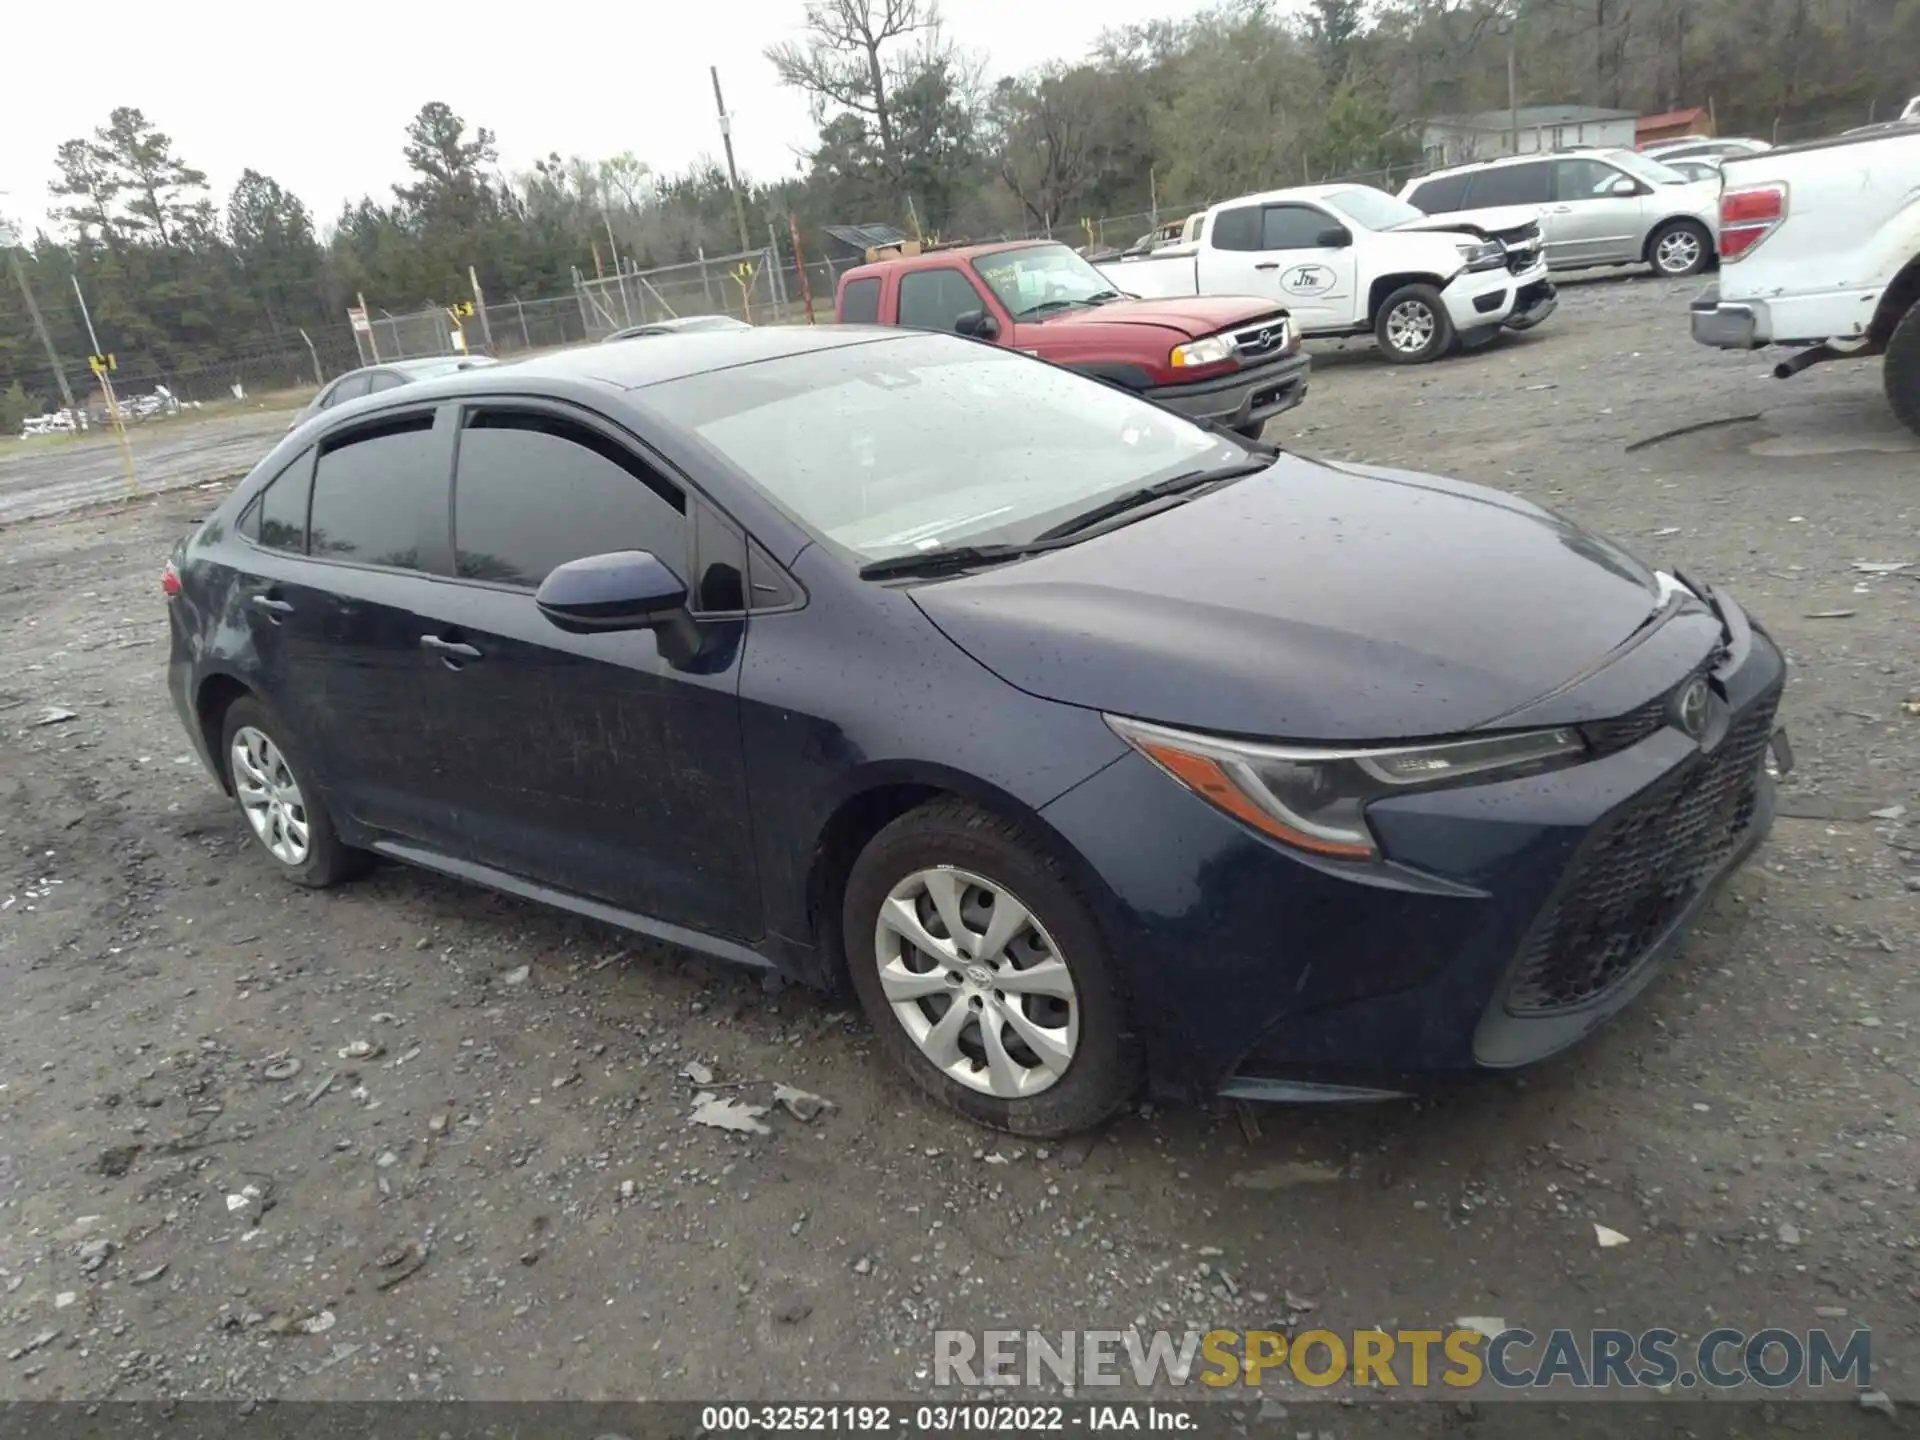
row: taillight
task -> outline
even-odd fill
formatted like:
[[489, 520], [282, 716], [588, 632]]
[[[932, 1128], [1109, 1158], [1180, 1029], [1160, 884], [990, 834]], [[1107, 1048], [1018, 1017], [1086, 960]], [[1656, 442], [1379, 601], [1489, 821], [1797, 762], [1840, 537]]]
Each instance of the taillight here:
[[162, 588], [165, 595], [169, 598], [177, 597], [181, 592], [182, 586], [179, 574], [173, 562], [169, 560], [163, 568], [162, 581]]
[[1733, 261], [1751, 251], [1785, 219], [1787, 211], [1787, 189], [1782, 183], [1725, 192], [1721, 197], [1719, 247], [1722, 262]]

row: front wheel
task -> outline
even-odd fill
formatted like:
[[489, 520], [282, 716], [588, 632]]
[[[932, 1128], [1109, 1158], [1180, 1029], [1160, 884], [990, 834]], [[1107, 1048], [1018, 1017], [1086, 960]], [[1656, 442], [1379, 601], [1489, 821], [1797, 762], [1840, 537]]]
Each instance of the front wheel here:
[[1680, 278], [1697, 274], [1710, 264], [1715, 253], [1712, 239], [1703, 226], [1691, 221], [1676, 221], [1662, 227], [1648, 241], [1648, 258], [1655, 272], [1667, 278]]
[[307, 888], [326, 888], [365, 868], [368, 856], [341, 843], [310, 772], [300, 758], [283, 722], [258, 700], [250, 696], [235, 700], [226, 713], [223, 726], [223, 756], [232, 791], [257, 845], [284, 878]]
[[1896, 326], [1888, 341], [1883, 360], [1883, 375], [1886, 392], [1896, 417], [1916, 434], [1920, 434], [1920, 302], [1916, 302]]
[[1119, 977], [1098, 926], [1066, 873], [1019, 825], [959, 801], [938, 801], [901, 816], [877, 835], [856, 860], [847, 885], [841, 930], [853, 987], [883, 1047], [920, 1090], [977, 1123], [1026, 1137], [1066, 1136], [1095, 1125], [1126, 1103], [1137, 1087], [1141, 1069]]
[[1427, 284], [1411, 284], [1394, 291], [1380, 307], [1375, 324], [1376, 341], [1389, 362], [1404, 364], [1427, 363], [1444, 355], [1453, 348], [1455, 337], [1452, 323], [1438, 290]]

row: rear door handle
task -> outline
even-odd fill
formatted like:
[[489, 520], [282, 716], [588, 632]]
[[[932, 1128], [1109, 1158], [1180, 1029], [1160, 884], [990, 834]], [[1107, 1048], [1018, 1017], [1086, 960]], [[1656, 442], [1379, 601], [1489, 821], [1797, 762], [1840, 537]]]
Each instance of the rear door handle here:
[[464, 643], [448, 641], [441, 637], [433, 635], [421, 635], [419, 642], [422, 648], [438, 654], [448, 660], [477, 660], [482, 658], [482, 652], [473, 646]]

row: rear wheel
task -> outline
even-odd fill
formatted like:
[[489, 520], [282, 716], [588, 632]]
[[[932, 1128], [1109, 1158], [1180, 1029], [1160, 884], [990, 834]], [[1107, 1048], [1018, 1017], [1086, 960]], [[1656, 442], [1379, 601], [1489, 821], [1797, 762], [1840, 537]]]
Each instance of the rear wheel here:
[[341, 843], [325, 806], [283, 722], [258, 699], [248, 696], [235, 700], [224, 715], [222, 753], [232, 791], [258, 847], [286, 880], [310, 888], [328, 887], [364, 869], [369, 857]]
[[1920, 302], [1916, 302], [1897, 325], [1889, 338], [1883, 361], [1883, 374], [1886, 391], [1895, 415], [1916, 434], [1920, 434]]
[[1390, 294], [1380, 308], [1375, 321], [1376, 340], [1387, 359], [1393, 363], [1410, 364], [1425, 363], [1441, 357], [1453, 348], [1455, 337], [1452, 323], [1437, 289], [1427, 284], [1409, 284]]
[[1091, 912], [1059, 865], [1016, 824], [962, 802], [940, 800], [909, 813], [883, 829], [860, 854], [848, 879], [842, 923], [852, 984], [882, 1046], [918, 1088], [942, 1104], [983, 1125], [1034, 1138], [1067, 1135], [1099, 1123], [1131, 1097], [1141, 1072], [1117, 971]]
[[1647, 254], [1649, 261], [1656, 273], [1669, 278], [1679, 278], [1695, 274], [1705, 269], [1714, 257], [1713, 241], [1704, 227], [1693, 221], [1675, 221], [1663, 226], [1649, 239]]

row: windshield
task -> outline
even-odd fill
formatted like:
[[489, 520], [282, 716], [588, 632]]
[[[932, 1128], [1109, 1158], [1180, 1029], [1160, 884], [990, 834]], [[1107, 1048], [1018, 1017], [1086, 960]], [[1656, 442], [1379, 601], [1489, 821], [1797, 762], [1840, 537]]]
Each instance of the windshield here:
[[743, 472], [799, 523], [862, 562], [965, 545], [1027, 543], [1058, 522], [1108, 498], [1194, 469], [1246, 461], [1244, 447], [1120, 390], [1002, 349], [949, 336], [921, 334], [808, 352], [683, 378], [648, 388], [646, 400]]
[[1363, 227], [1375, 231], [1386, 230], [1398, 225], [1428, 218], [1419, 209], [1384, 192], [1364, 187], [1356, 187], [1329, 193], [1324, 198], [1326, 203]]
[[1118, 296], [1112, 282], [1075, 251], [1061, 245], [1040, 245], [980, 256], [971, 261], [974, 269], [1016, 320], [1074, 306], [1101, 302]]
[[1689, 184], [1688, 177], [1666, 165], [1633, 151], [1621, 149], [1603, 152], [1602, 158], [1648, 184]]

